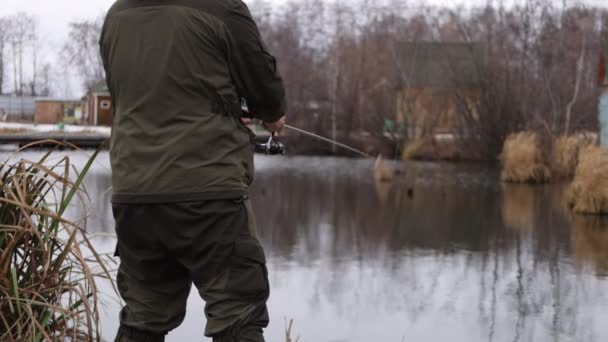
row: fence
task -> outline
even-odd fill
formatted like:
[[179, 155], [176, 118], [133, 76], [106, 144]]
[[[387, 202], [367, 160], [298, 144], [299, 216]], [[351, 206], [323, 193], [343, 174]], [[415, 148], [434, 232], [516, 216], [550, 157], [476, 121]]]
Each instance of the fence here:
[[27, 120], [33, 120], [35, 112], [35, 97], [27, 96], [0, 96], [0, 121]]

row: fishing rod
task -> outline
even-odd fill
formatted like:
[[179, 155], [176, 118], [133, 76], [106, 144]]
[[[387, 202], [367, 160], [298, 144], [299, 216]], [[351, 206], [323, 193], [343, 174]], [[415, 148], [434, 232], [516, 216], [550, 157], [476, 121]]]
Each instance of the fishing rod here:
[[[296, 132], [303, 134], [307, 136], [342, 148], [349, 151], [353, 152], [366, 158], [370, 158], [370, 155], [362, 151], [350, 146], [340, 143], [336, 141], [302, 129], [289, 125], [284, 125], [283, 127]], [[267, 154], [287, 154], [287, 149], [283, 143], [276, 139], [276, 133], [272, 133], [272, 134], [265, 143], [260, 143], [256, 144], [256, 152]]]
[[[283, 143], [276, 139], [276, 133], [273, 132], [269, 138], [265, 143], [256, 143], [255, 148], [256, 152], [262, 153], [270, 155], [282, 155], [286, 154], [287, 150], [286, 146]], [[366, 158], [370, 158], [370, 155], [362, 151], [350, 146], [322, 136], [290, 125], [285, 124], [284, 127], [288, 129], [307, 136], [342, 148], [355, 153], [362, 156]]]
[[[348, 150], [366, 158], [370, 158], [370, 155], [360, 150], [345, 144], [305, 130], [286, 124], [283, 126], [288, 129], [307, 136], [330, 144]], [[273, 131], [267, 142], [254, 145], [257, 152], [276, 155], [277, 154], [286, 154], [286, 149], [285, 145], [276, 139], [276, 133]], [[245, 103], [243, 103], [242, 108], [243, 117], [246, 118], [253, 119]]]

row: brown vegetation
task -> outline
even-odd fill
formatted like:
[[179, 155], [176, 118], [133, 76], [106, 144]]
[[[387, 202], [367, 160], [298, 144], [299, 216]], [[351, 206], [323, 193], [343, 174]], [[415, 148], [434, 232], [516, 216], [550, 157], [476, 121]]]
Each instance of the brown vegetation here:
[[576, 169], [574, 180], [567, 194], [567, 202], [570, 208], [576, 213], [593, 215], [608, 214], [608, 148], [592, 146], [583, 149], [580, 154], [579, 163]]
[[456, 161], [474, 159], [471, 155], [466, 155], [460, 145], [457, 144], [452, 141], [439, 141], [433, 138], [421, 138], [408, 142], [402, 152], [402, 160], [433, 160]]
[[[101, 257], [96, 253], [81, 227], [65, 219], [64, 214], [69, 205], [77, 195], [83, 179], [93, 162], [95, 154], [75, 178], [69, 178], [72, 167], [67, 156], [56, 163], [49, 163], [49, 153], [38, 162], [22, 161], [13, 164], [0, 163], [0, 330], [0, 341], [100, 341], [98, 296], [95, 280], [97, 271], [110, 278]], [[93, 266], [101, 266], [103, 270], [97, 270]]]
[[503, 167], [501, 177], [503, 181], [515, 183], [545, 183], [550, 181], [552, 177], [550, 166], [544, 154], [542, 144], [538, 134], [531, 132], [521, 132], [509, 136], [505, 142], [503, 151], [500, 157]]
[[582, 133], [575, 135], [567, 136], [563, 135], [559, 137], [554, 141], [553, 145], [552, 162], [551, 167], [555, 178], [567, 179], [571, 179], [574, 175], [579, 159], [579, 154], [582, 149], [592, 145], [597, 144], [597, 135], [590, 133]]
[[376, 160], [374, 168], [374, 177], [377, 182], [388, 182], [392, 180], [394, 176], [394, 173], [391, 167], [387, 163], [381, 155], [379, 155]]

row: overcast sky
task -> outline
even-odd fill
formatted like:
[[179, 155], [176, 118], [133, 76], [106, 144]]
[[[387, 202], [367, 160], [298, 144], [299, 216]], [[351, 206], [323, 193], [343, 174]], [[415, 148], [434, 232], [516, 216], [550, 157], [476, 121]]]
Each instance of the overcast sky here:
[[40, 32], [43, 39], [53, 43], [53, 45], [61, 43], [67, 35], [67, 26], [69, 22], [85, 18], [93, 18], [100, 15], [111, 6], [114, 0], [0, 0], [0, 16], [12, 15], [18, 12], [24, 12], [35, 15], [38, 19], [40, 23]]
[[[55, 46], [63, 41], [67, 35], [68, 22], [85, 18], [93, 18], [102, 14], [110, 7], [114, 0], [0, 0], [0, 16], [10, 15], [21, 11], [33, 14], [38, 17], [40, 24], [42, 38]], [[423, 0], [427, 3], [450, 5], [465, 4], [472, 4], [484, 2], [480, 0]], [[588, 0], [584, 2], [592, 4], [602, 4], [607, 2], [607, 0]], [[270, 0], [274, 2], [280, 3], [286, 0]], [[249, 0], [244, 0], [247, 2], [252, 2]]]
[[[10, 15], [21, 11], [33, 14], [38, 17], [40, 24], [41, 32], [44, 39], [54, 44], [59, 44], [64, 40], [67, 35], [67, 25], [71, 21], [87, 18], [93, 18], [103, 13], [110, 7], [114, 0], [0, 0], [0, 16]], [[425, 0], [426, 3], [442, 4], [451, 5], [464, 3], [469, 4], [477, 3], [481, 0]], [[272, 2], [282, 3], [286, 0], [272, 0]], [[596, 0], [599, 2], [607, 0]], [[248, 3], [252, 1], [244, 0]]]

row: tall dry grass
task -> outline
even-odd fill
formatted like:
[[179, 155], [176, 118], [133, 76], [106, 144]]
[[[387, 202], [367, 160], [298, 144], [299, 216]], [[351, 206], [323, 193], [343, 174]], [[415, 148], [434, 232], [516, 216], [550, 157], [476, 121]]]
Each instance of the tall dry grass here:
[[500, 157], [503, 167], [501, 177], [503, 181], [514, 183], [544, 183], [549, 182], [552, 178], [552, 173], [542, 143], [538, 134], [531, 132], [520, 132], [508, 136], [504, 144], [503, 151]]
[[591, 215], [604, 215], [608, 214], [608, 149], [604, 147], [590, 146], [581, 150], [574, 180], [568, 191], [566, 196], [568, 205], [575, 213]]
[[579, 134], [566, 136], [561, 136], [555, 139], [553, 144], [552, 161], [551, 167], [555, 178], [566, 179], [570, 179], [574, 176], [576, 168], [578, 164], [580, 152], [583, 148], [597, 144], [597, 135], [589, 133], [583, 133]]
[[404, 148], [401, 157], [402, 160], [437, 160], [450, 161], [473, 160], [478, 159], [473, 155], [464, 153], [460, 146], [456, 143], [452, 141], [440, 141], [432, 137], [414, 139], [407, 143]]
[[101, 265], [101, 275], [109, 277], [109, 273], [100, 256], [96, 253], [81, 227], [65, 219], [64, 214], [69, 205], [78, 194], [83, 179], [95, 159], [96, 153], [79, 173], [73, 168], [67, 156], [54, 163], [49, 162], [50, 152], [37, 162], [23, 160], [13, 163], [0, 164], [0, 341], [100, 341], [98, 301], [95, 279], [99, 270], [93, 268]]

